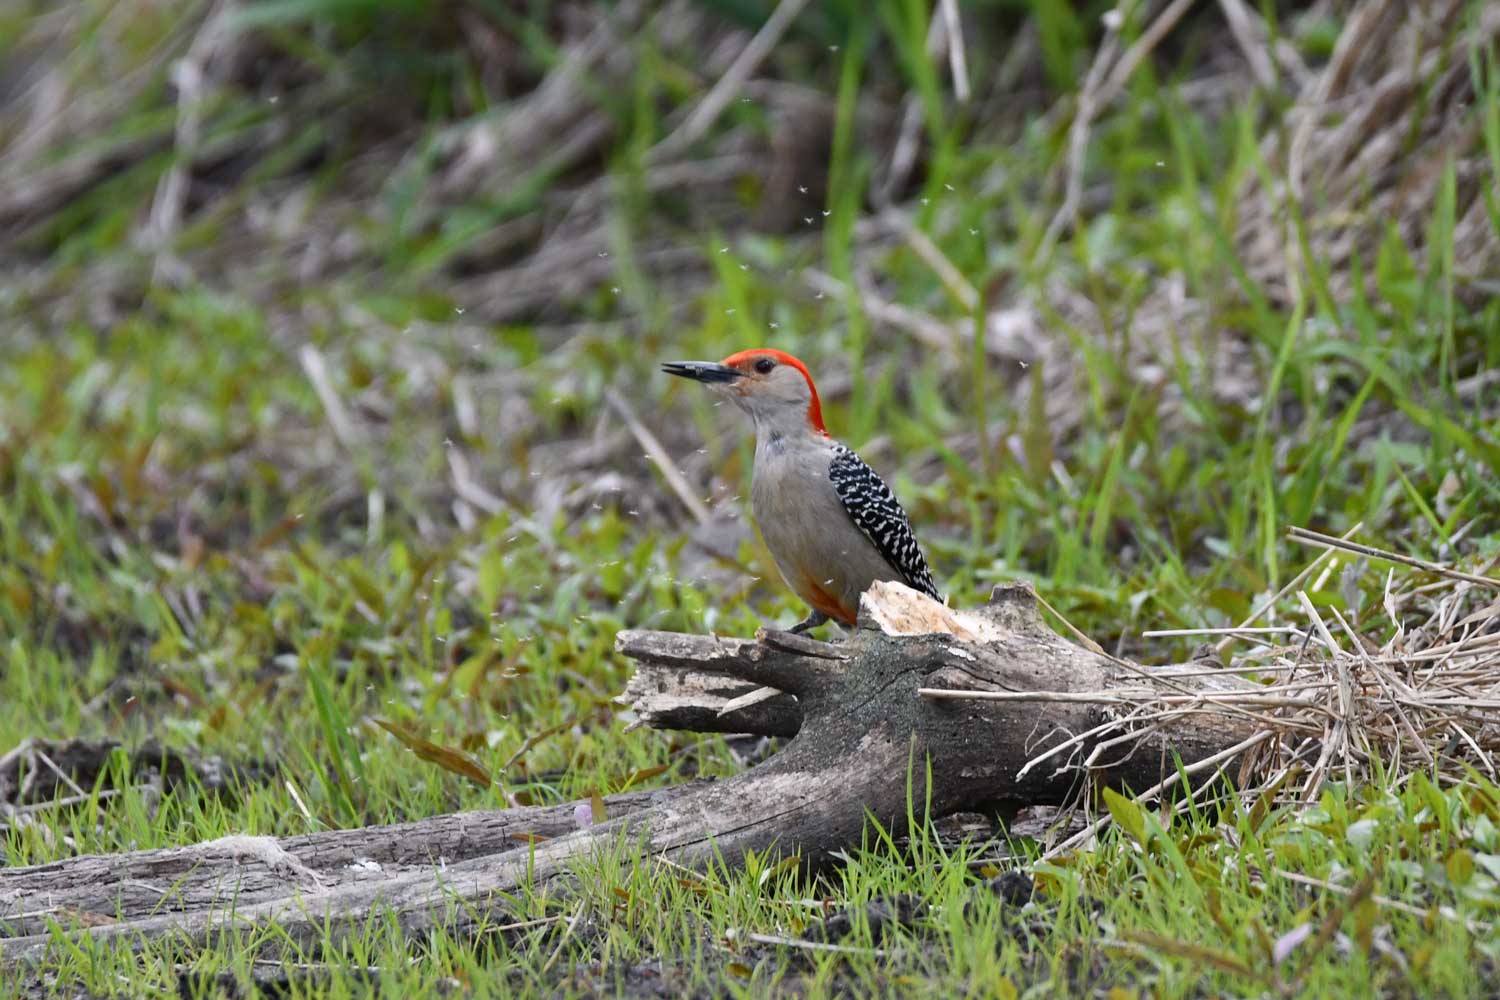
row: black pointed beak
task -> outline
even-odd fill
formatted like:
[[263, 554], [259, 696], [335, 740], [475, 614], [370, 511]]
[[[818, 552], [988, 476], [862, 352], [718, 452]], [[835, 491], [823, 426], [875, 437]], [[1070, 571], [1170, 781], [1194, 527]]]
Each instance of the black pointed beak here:
[[742, 377], [745, 373], [715, 362], [690, 361], [662, 362], [662, 371], [669, 374], [711, 384], [732, 382]]

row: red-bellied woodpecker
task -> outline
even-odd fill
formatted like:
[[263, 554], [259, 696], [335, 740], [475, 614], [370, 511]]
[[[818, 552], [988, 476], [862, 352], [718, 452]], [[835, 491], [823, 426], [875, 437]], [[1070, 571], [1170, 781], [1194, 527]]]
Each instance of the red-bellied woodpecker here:
[[662, 365], [664, 372], [702, 382], [727, 395], [754, 420], [756, 435], [751, 507], [763, 539], [786, 583], [814, 610], [791, 630], [798, 633], [832, 620], [854, 624], [861, 594], [876, 580], [896, 580], [939, 600], [937, 589], [907, 517], [888, 486], [853, 451], [830, 437], [824, 426], [818, 393], [806, 366], [794, 356], [772, 349], [754, 349], [733, 354], [722, 362], [669, 362]]

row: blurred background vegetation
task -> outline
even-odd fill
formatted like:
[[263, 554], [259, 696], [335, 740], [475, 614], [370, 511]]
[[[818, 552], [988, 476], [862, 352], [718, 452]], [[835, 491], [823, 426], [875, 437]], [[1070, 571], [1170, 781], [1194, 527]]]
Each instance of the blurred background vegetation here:
[[[9, 864], [245, 832], [291, 833], [487, 805], [546, 802], [739, 769], [765, 747], [622, 731], [613, 633], [632, 625], [741, 634], [801, 617], [745, 519], [749, 430], [654, 365], [770, 344], [800, 355], [818, 378], [830, 427], [894, 483], [954, 604], [980, 602], [996, 582], [1027, 578], [1069, 620], [1111, 651], [1148, 661], [1185, 656], [1190, 640], [1142, 640], [1141, 630], [1236, 624], [1312, 557], [1284, 534], [1300, 524], [1484, 572], [1500, 557], [1500, 183], [1500, 16], [1494, 3], [981, 0], [570, 2], [483, 0], [19, 0], [0, 15], [0, 753], [31, 738], [158, 744], [239, 762], [234, 792], [199, 785], [11, 816], [3, 840]], [[1351, 565], [1317, 578], [1311, 597], [1365, 627], [1380, 622], [1382, 574]], [[1107, 981], [1114, 959], [1079, 968], [1060, 962], [985, 966], [1009, 982]], [[485, 780], [467, 781], [410, 753], [424, 738], [464, 755]], [[100, 785], [137, 789], [118, 754], [104, 759]], [[1471, 961], [1468, 939], [1450, 945], [1453, 976]]]

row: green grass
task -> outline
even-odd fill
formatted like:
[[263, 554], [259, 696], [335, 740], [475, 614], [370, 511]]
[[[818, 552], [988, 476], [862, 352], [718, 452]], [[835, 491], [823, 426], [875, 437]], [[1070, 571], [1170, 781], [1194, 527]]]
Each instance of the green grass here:
[[[692, 96], [673, 54], [653, 50], [629, 91], [600, 99], [622, 130], [608, 162], [625, 192], [609, 222], [622, 293], [577, 304], [586, 326], [482, 326], [435, 276], [471, 237], [520, 212], [556, 180], [478, 200], [434, 227], [405, 222], [431, 162], [420, 157], [357, 208], [357, 224], [385, 246], [378, 271], [315, 287], [297, 284], [273, 251], [233, 280], [152, 289], [106, 326], [55, 297], [140, 263], [128, 241], [163, 163], [125, 172], [27, 235], [44, 277], [5, 296], [20, 319], [0, 353], [0, 751], [28, 737], [146, 739], [271, 765], [275, 778], [218, 798], [187, 783], [154, 802], [122, 773], [103, 779], [125, 793], [8, 825], [0, 842], [11, 866], [246, 833], [283, 835], [525, 802], [560, 802], [616, 791], [650, 768], [654, 785], [737, 771], [723, 740], [624, 730], [611, 702], [628, 669], [611, 651], [616, 630], [640, 626], [737, 634], [801, 617], [757, 543], [746, 539], [733, 566], [702, 561], [685, 541], [691, 522], [630, 438], [572, 469], [567, 456], [613, 429], [603, 393], [615, 386], [667, 443], [697, 487], [731, 497], [747, 489], [750, 431], [695, 390], [655, 373], [659, 359], [721, 356], [761, 340], [798, 353], [824, 381], [827, 424], [893, 480], [955, 605], [978, 603], [995, 583], [1022, 577], [1104, 647], [1151, 662], [1188, 655], [1188, 644], [1140, 640], [1142, 629], [1233, 624], [1311, 558], [1283, 537], [1293, 523], [1338, 533], [1363, 520], [1366, 538], [1431, 559], [1500, 552], [1500, 437], [1455, 397], [1455, 383], [1500, 364], [1500, 310], [1461, 297], [1449, 253], [1422, 263], [1394, 239], [1363, 264], [1374, 291], [1336, 303], [1313, 271], [1305, 299], [1280, 309], [1248, 283], [1233, 250], [1234, 192], [1257, 164], [1258, 107], [1211, 118], [1183, 104], [1174, 81], [1143, 74], [1093, 131], [1089, 180], [1110, 179], [1115, 194], [1043, 263], [1028, 258], [1056, 207], [1044, 192], [1067, 139], [1036, 124], [1002, 143], [947, 109], [921, 53], [924, 12], [891, 2], [875, 27], [825, 14], [793, 42], [841, 49], [809, 78], [838, 102], [827, 217], [787, 237], [678, 233], [702, 251], [709, 284], [684, 302], [632, 258], [635, 243], [672, 211], [632, 184], [667, 127], [660, 102]], [[623, 991], [655, 960], [666, 992], [758, 996], [770, 989], [993, 996], [1122, 989], [1170, 996], [1256, 992], [1477, 994], [1497, 972], [1500, 789], [1483, 776], [1443, 774], [1326, 787], [1313, 809], [1213, 807], [1167, 823], [1129, 811], [1092, 851], [1036, 865], [1037, 900], [1023, 911], [988, 890], [993, 853], [920, 835], [899, 845], [877, 829], [830, 875], [805, 883], [769, 857], [683, 879], [624, 844], [584, 867], [580, 900], [517, 899], [514, 920], [552, 922], [462, 940], [438, 932], [412, 949], [376, 920], [342, 954], [349, 966], [378, 966], [381, 991], [399, 996], [451, 977], [473, 994]], [[870, 267], [888, 299], [930, 312], [969, 336], [977, 324], [918, 255], [899, 242], [853, 260], [853, 227], [875, 160], [850, 132], [860, 89], [880, 85], [862, 54], [898, 67], [921, 96], [932, 152], [912, 205], [917, 223], [972, 286], [1033, 310], [1032, 343], [1059, 346], [1064, 371], [1000, 360], [961, 340], [949, 355], [872, 322], [858, 298], [819, 297], [786, 274], [812, 264], [843, 278]], [[200, 954], [63, 949], [46, 971], [83, 990], [173, 991], [179, 970], [249, 979], [253, 952], [244, 942]], [[348, 61], [348, 80], [329, 71], [328, 107], [375, 79], [366, 4], [343, 4], [351, 41], [300, 30], [315, 4], [275, 3], [258, 14], [307, 73]], [[427, 139], [479, 107], [462, 60], [413, 59], [386, 67], [414, 95], [399, 110]], [[1035, 3], [1049, 80], [1070, 81], [1087, 61], [1086, 19]], [[234, 239], [233, 208], [294, 169], [280, 160], [235, 182], [222, 209], [183, 233], [211, 261]], [[809, 952], [753, 942], [746, 934], [799, 935], [830, 907], [857, 912], [843, 951]], [[495, 779], [486, 786], [425, 762], [371, 720], [379, 718], [470, 756]], [[303, 342], [319, 348], [358, 433], [341, 442], [297, 356]], [[1150, 294], [1170, 279], [1203, 311], [1163, 337], [1134, 325]], [[458, 446], [499, 507], [455, 516], [449, 448]], [[906, 894], [925, 903], [913, 924], [877, 935], [860, 914], [866, 902]], [[352, 125], [315, 169], [315, 195], [332, 201], [357, 144]], [[1217, 382], [1213, 363], [1229, 341], [1243, 343], [1253, 390], [1248, 399]], [[172, 129], [148, 92], [102, 141]], [[1376, 573], [1354, 593], [1330, 583], [1317, 602], [1380, 608]], [[240, 94], [215, 122], [230, 135], [269, 112]], [[1452, 240], [1451, 195], [1433, 205], [1432, 234]], [[319, 988], [338, 996], [366, 991], [347, 969]], [[1151, 345], [1154, 372], [1122, 362], [1133, 340]], [[143, 59], [143, 38], [99, 39], [122, 57]], [[1098, 322], [1046, 293], [1059, 286], [1085, 297]], [[1281, 872], [1367, 892], [1353, 903]], [[999, 56], [971, 51], [977, 79]]]

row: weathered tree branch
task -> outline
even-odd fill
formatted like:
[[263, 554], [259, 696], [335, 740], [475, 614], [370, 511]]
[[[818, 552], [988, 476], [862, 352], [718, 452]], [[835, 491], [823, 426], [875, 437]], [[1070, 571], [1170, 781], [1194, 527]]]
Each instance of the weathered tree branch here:
[[[7, 960], [38, 958], [56, 940], [40, 931], [48, 921], [81, 923], [74, 933], [136, 941], [168, 935], [199, 941], [232, 929], [276, 923], [287, 941], [315, 945], [377, 911], [391, 912], [412, 935], [436, 925], [471, 925], [527, 885], [564, 891], [571, 862], [626, 836], [646, 853], [694, 867], [773, 849], [798, 856], [811, 868], [858, 841], [870, 816], [895, 831], [905, 828], [909, 801], [929, 801], [937, 814], [997, 801], [1056, 802], [1076, 793], [1082, 781], [1146, 788], [1175, 767], [1174, 754], [1188, 764], [1235, 746], [1257, 730], [1257, 721], [1232, 701], [1253, 694], [1254, 685], [1201, 670], [1148, 669], [1083, 648], [1045, 627], [1028, 587], [999, 588], [986, 608], [957, 612], [897, 584], [878, 584], [864, 597], [856, 633], [839, 645], [772, 631], [750, 640], [647, 631], [621, 632], [616, 648], [638, 664], [626, 695], [638, 720], [655, 727], [792, 735], [781, 752], [739, 776], [610, 800], [610, 821], [576, 832], [572, 806], [480, 814], [305, 838], [231, 838], [191, 848], [69, 861], [0, 873], [0, 954]], [[1131, 707], [1161, 689], [1178, 695], [1145, 726]], [[1026, 699], [974, 700], [951, 692], [1032, 692]], [[506, 849], [520, 832], [555, 838]], [[88, 915], [113, 917], [116, 923], [92, 927]], [[746, 698], [767, 684], [785, 693]]]
[[[49, 922], [66, 923], [72, 918], [91, 925], [130, 920], [145, 914], [190, 914], [223, 905], [230, 898], [240, 907], [274, 901], [296, 888], [326, 891], [347, 885], [389, 882], [414, 873], [429, 877], [433, 869], [487, 857], [578, 831], [577, 803], [450, 814], [400, 824], [321, 832], [291, 837], [237, 836], [182, 847], [140, 851], [117, 855], [84, 855], [45, 865], [0, 870], [0, 939], [43, 933]], [[636, 791], [606, 798], [606, 815], [625, 818], [645, 810], [660, 792]]]

